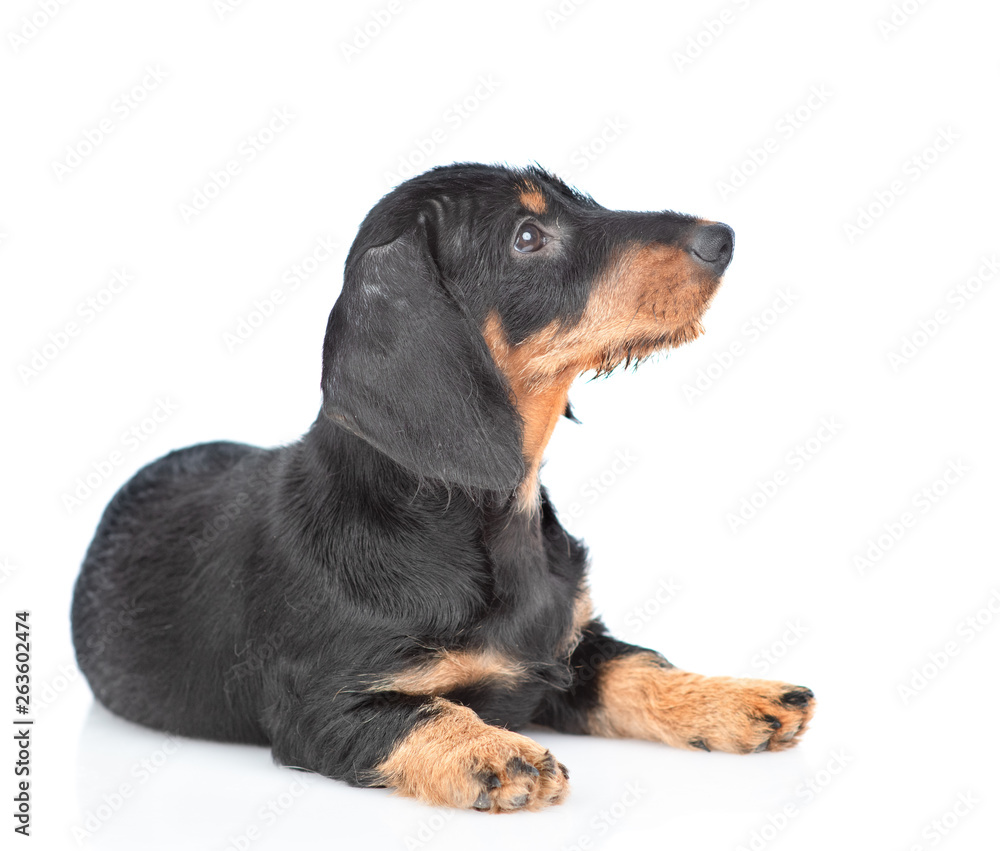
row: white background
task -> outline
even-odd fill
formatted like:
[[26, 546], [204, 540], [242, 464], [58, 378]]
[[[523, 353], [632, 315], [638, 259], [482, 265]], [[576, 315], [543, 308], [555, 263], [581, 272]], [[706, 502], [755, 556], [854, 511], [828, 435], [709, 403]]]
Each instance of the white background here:
[[[41, 1], [11, 0], [0, 15], [0, 261], [4, 415], [1, 566], [7, 635], [0, 655], [6, 716], [13, 713], [13, 611], [30, 609], [34, 659], [33, 836], [25, 846], [122, 848], [477, 847], [752, 849], [980, 849], [997, 846], [996, 718], [1000, 591], [996, 538], [996, 341], [998, 224], [998, 6], [987, 2], [859, 2], [621, 2], [481, 4], [424, 0], [396, 4], [243, 2], [69, 2], [48, 20]], [[458, 160], [544, 164], [614, 209], [678, 209], [733, 225], [736, 257], [698, 341], [632, 373], [578, 385], [571, 396], [583, 425], [559, 425], [543, 476], [571, 528], [591, 544], [594, 600], [620, 637], [660, 649], [679, 666], [707, 673], [770, 676], [814, 688], [818, 715], [797, 750], [746, 757], [680, 752], [654, 745], [536, 733], [571, 769], [574, 793], [562, 808], [505, 817], [440, 811], [376, 792], [274, 768], [265, 749], [166, 739], [99, 710], [73, 664], [67, 617], [74, 576], [104, 504], [139, 466], [175, 447], [220, 438], [270, 445], [295, 440], [317, 414], [321, 340], [347, 248], [364, 213], [417, 160], [415, 169]], [[13, 750], [3, 749], [3, 832], [12, 831]], [[277, 109], [291, 116], [267, 146], [248, 156]], [[348, 57], [345, 50], [380, 9], [385, 26]], [[286, 296], [263, 322], [250, 315], [276, 287]], [[292, 291], [282, 276], [305, 262], [313, 272]], [[197, 216], [182, 211], [205, 187], [215, 197]], [[240, 171], [217, 193], [210, 182], [233, 159]], [[251, 319], [257, 327], [236, 346], [225, 338]], [[744, 499], [757, 504], [748, 523], [732, 523]], [[132, 283], [107, 289], [122, 268]]]

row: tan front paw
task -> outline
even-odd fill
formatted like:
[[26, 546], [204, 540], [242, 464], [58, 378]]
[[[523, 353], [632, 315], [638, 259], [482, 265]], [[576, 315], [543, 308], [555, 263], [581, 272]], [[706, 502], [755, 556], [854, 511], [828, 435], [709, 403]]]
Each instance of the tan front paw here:
[[413, 730], [377, 769], [383, 784], [395, 788], [399, 794], [417, 798], [432, 805], [468, 808], [495, 813], [522, 810], [535, 810], [561, 803], [568, 793], [568, 771], [543, 747], [528, 737], [486, 724], [470, 709], [440, 699], [435, 703], [433, 717]]
[[711, 708], [691, 706], [691, 717], [683, 718], [689, 735], [684, 747], [740, 753], [774, 751], [793, 747], [811, 719], [815, 703], [813, 693], [808, 688], [767, 680], [704, 677], [698, 689], [706, 702], [711, 702]]
[[601, 673], [599, 706], [591, 714], [591, 730], [599, 735], [648, 739], [684, 748], [743, 753], [785, 749], [794, 746], [814, 713], [814, 694], [807, 688], [769, 680], [708, 677], [671, 668], [660, 659], [647, 654], [634, 654], [610, 661]]

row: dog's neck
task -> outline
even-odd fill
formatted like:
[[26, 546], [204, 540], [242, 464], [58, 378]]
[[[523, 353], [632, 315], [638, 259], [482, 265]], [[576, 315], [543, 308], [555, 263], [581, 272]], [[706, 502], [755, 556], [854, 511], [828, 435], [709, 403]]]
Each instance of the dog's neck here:
[[522, 451], [525, 467], [525, 475], [516, 494], [517, 509], [530, 513], [538, 509], [540, 497], [539, 472], [545, 449], [559, 419], [567, 409], [569, 389], [584, 367], [567, 358], [549, 356], [548, 350], [554, 348], [552, 341], [554, 332], [548, 327], [534, 338], [516, 345], [508, 339], [498, 314], [489, 315], [483, 329], [483, 335], [494, 361], [506, 380], [510, 391], [511, 401], [522, 422]]
[[567, 374], [541, 386], [534, 386], [526, 382], [519, 382], [516, 377], [510, 381], [514, 404], [523, 424], [522, 452], [524, 457], [526, 473], [517, 493], [516, 501], [519, 510], [532, 512], [538, 509], [540, 498], [539, 473], [545, 449], [561, 416], [566, 411], [570, 387], [575, 377], [573, 374]]

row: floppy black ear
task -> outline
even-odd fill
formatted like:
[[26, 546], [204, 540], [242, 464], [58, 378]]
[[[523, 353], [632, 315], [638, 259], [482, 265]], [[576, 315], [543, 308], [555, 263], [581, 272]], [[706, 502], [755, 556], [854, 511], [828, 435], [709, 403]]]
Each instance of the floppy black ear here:
[[366, 250], [348, 260], [342, 292], [330, 315], [324, 347], [323, 380], [323, 412], [410, 470], [422, 475], [470, 487], [512, 492], [524, 476], [520, 420], [511, 403], [505, 383], [495, 365], [481, 333], [447, 289], [430, 254], [424, 229], [418, 225], [392, 242]]

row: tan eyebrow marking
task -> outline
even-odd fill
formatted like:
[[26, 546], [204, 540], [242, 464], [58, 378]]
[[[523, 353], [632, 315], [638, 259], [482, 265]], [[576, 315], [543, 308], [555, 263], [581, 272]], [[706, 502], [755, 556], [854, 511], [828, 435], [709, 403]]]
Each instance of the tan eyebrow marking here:
[[537, 215], [544, 215], [548, 210], [548, 206], [544, 195], [538, 187], [528, 184], [519, 194], [519, 199], [522, 206], [531, 212]]

